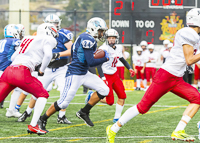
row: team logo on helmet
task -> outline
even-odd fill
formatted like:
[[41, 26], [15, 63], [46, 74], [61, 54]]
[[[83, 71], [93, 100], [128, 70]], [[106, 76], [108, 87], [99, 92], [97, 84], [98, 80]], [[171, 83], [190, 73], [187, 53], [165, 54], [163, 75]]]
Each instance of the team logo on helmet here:
[[95, 20], [94, 23], [94, 24], [96, 27], [100, 26], [101, 28], [100, 22]]

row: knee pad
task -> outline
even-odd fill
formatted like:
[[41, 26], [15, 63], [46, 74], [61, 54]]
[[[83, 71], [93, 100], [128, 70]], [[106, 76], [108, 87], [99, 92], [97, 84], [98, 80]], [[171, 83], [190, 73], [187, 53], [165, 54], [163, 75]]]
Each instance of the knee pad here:
[[62, 109], [58, 106], [57, 102], [58, 101], [54, 102], [54, 106], [56, 110], [56, 111], [60, 111]]
[[102, 99], [106, 96], [104, 96], [97, 92], [98, 97], [101, 99]]

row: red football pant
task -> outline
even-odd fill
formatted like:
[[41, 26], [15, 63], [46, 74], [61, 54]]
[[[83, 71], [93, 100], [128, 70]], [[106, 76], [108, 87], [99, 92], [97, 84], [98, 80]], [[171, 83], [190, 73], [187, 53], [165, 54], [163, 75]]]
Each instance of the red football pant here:
[[117, 67], [117, 71], [119, 75], [120, 79], [124, 80], [124, 67]]
[[195, 81], [196, 80], [200, 79], [200, 70], [196, 64], [195, 63], [194, 76]]
[[7, 67], [0, 79], [0, 102], [4, 100], [7, 96], [14, 88], [18, 87], [27, 92], [34, 95], [36, 98], [41, 97], [43, 97], [48, 98], [49, 96], [48, 92], [44, 89], [42, 83], [36, 78], [32, 76], [31, 75], [30, 71], [27, 67], [20, 65], [12, 65], [8, 67]]
[[106, 101], [108, 105], [113, 105], [114, 103], [114, 96], [113, 89], [117, 95], [119, 99], [126, 99], [126, 95], [124, 86], [122, 82], [119, 77], [117, 72], [116, 72], [112, 75], [104, 74], [106, 78], [107, 84], [110, 90], [109, 93], [106, 97]]
[[137, 71], [136, 75], [136, 79], [140, 79], [144, 80], [144, 73], [141, 73], [141, 70], [144, 68], [142, 67], [137, 66], [135, 67]]
[[156, 68], [150, 67], [146, 67], [146, 76], [147, 82], [150, 82], [150, 77], [152, 77], [153, 78], [156, 72]]
[[163, 95], [170, 91], [175, 94], [184, 99], [185, 99], [191, 103], [198, 104], [200, 104], [200, 94], [197, 89], [192, 86], [184, 81], [182, 77], [177, 77], [171, 74], [165, 70], [161, 68], [160, 68], [155, 75], [152, 83], [149, 87], [145, 94], [141, 100], [137, 105], [137, 109], [138, 109], [140, 113], [144, 114], [145, 113], [150, 109], [152, 105], [158, 101]]

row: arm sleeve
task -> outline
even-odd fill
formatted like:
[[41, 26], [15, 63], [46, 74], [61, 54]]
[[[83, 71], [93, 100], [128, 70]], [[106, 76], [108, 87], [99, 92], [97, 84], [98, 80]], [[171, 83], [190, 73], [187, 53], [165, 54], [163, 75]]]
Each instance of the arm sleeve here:
[[127, 61], [122, 57], [123, 58], [119, 58], [119, 59], [124, 65], [128, 70], [132, 68], [131, 67]]
[[18, 54], [19, 56], [19, 52], [21, 48], [18, 48], [11, 57], [10, 61], [11, 59], [12, 63]]
[[101, 67], [102, 67], [102, 64], [101, 64], [97, 66], [97, 69], [99, 74], [101, 78], [104, 77], [103, 71]]
[[44, 71], [50, 62], [52, 58], [52, 49], [48, 47], [44, 46], [43, 50], [44, 54], [44, 55], [40, 69], [40, 71], [44, 73]]
[[190, 31], [187, 29], [182, 29], [184, 30], [180, 31], [180, 36], [178, 37], [179, 43], [180, 41], [181, 45], [187, 44], [193, 46], [198, 43], [199, 39], [199, 36], [198, 35], [194, 35], [191, 31], [190, 29]]
[[83, 48], [84, 50], [84, 52], [85, 58], [87, 62], [90, 67], [96, 66], [103, 63], [107, 61], [107, 59], [108, 58], [104, 57], [100, 59], [94, 59], [93, 53], [93, 49], [91, 48], [87, 49]]

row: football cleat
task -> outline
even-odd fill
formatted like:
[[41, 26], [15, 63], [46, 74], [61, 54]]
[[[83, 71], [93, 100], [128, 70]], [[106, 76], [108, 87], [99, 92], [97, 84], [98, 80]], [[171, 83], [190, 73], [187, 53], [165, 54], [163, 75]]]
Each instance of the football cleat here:
[[200, 91], [200, 87], [198, 87], [198, 91]]
[[57, 123], [66, 124], [71, 124], [71, 122], [67, 119], [65, 115], [61, 118], [60, 119], [59, 114], [57, 118]]
[[136, 87], [135, 91], [136, 90], [139, 91], [140, 89], [140, 87]]
[[16, 110], [11, 110], [7, 108], [6, 107], [7, 112], [6, 113], [6, 117], [10, 118], [11, 117], [19, 118], [22, 114]]
[[31, 116], [32, 112], [29, 114], [28, 114], [26, 110], [18, 119], [18, 122], [23, 122], [27, 119], [26, 118]]
[[30, 134], [34, 134], [43, 135], [47, 133], [47, 132], [39, 128], [39, 126], [37, 125], [34, 127], [30, 125], [28, 125], [27, 133], [28, 132]]
[[91, 96], [94, 92], [91, 90], [89, 90], [87, 95], [85, 99], [85, 104], [87, 104], [91, 97]]
[[76, 116], [84, 121], [88, 126], [93, 127], [94, 125], [92, 121], [91, 121], [89, 117], [89, 113], [85, 113], [80, 110], [76, 113]]
[[114, 120], [113, 118], [113, 123], [116, 123], [119, 119], [120, 118], [115, 118]]
[[1, 102], [0, 103], [0, 108], [3, 108], [4, 100]]
[[106, 129], [107, 139], [106, 138], [107, 142], [105, 143], [114, 143], [115, 138], [116, 134], [115, 132], [111, 130], [112, 125], [109, 125], [109, 127], [108, 125]]
[[41, 117], [40, 117], [37, 124], [38, 124], [39, 128], [47, 132], [48, 133], [50, 131], [46, 130], [46, 127], [47, 121], [42, 120]]
[[174, 130], [173, 133], [171, 135], [172, 140], [177, 140], [186, 141], [190, 141], [188, 142], [196, 140], [195, 139], [195, 138], [185, 133], [185, 130], [181, 130], [176, 132]]
[[199, 133], [198, 139], [200, 140], [200, 120], [197, 124], [197, 126]]

